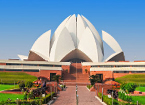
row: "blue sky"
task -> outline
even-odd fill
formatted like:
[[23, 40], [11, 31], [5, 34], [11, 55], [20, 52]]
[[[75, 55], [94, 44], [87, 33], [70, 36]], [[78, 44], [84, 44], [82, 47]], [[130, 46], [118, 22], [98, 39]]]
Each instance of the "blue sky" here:
[[[102, 38], [101, 30], [105, 31], [112, 35], [118, 42], [125, 53], [126, 60], [131, 60], [129, 61], [138, 60], [145, 60], [145, 4], [145, 0], [69, 0], [13, 0], [0, 0], [0, 59], [18, 58], [16, 54], [28, 55], [30, 49], [37, 38], [42, 34], [51, 28], [53, 34], [58, 25], [68, 16], [74, 14], [82, 14], [95, 26], [99, 33]], [[105, 53], [105, 58], [114, 52], [104, 43]]]

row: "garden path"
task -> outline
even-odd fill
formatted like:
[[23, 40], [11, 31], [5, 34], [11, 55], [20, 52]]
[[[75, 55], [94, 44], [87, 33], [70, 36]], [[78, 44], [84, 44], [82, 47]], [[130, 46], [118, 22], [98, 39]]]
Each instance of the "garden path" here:
[[[76, 87], [74, 86], [68, 86], [66, 90], [67, 91], [60, 91], [59, 95], [58, 93], [58, 97], [57, 100], [51, 105], [76, 105]], [[78, 86], [78, 89], [79, 101], [78, 105], [102, 105], [95, 97], [95, 92], [89, 92], [86, 87], [87, 86]]]

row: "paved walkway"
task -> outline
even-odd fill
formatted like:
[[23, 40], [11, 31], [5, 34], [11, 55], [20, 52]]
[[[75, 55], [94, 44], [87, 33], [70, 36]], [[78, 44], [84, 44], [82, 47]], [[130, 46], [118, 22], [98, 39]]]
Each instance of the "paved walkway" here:
[[[76, 105], [76, 87], [74, 86], [71, 86], [67, 87], [66, 91], [60, 91], [59, 95], [58, 93], [58, 97], [57, 100], [51, 105]], [[86, 88], [86, 86], [78, 86], [78, 89], [79, 101], [78, 105], [102, 105], [95, 97], [95, 92], [89, 92]]]

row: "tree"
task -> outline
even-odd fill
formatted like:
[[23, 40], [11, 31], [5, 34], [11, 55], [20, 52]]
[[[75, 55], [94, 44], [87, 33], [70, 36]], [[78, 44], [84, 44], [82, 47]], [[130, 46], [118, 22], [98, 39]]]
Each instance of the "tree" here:
[[19, 88], [22, 90], [23, 88], [24, 90], [25, 84], [22, 80], [19, 84]]
[[29, 90], [33, 85], [33, 82], [29, 81], [26, 82], [26, 86]]
[[61, 80], [61, 76], [59, 75], [54, 75], [53, 78], [53, 80], [57, 82], [58, 85], [60, 78]]
[[85, 70], [86, 74], [88, 70], [86, 68]]
[[91, 75], [89, 80], [90, 80], [91, 85], [94, 85], [97, 81], [98, 83], [102, 82], [101, 77], [100, 79], [100, 75]]

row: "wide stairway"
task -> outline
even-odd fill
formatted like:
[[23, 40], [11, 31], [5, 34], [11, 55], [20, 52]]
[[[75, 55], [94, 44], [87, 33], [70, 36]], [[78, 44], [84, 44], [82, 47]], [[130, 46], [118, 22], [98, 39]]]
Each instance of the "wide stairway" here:
[[66, 85], [77, 85], [75, 84], [79, 85], [83, 85], [82, 86], [89, 84], [90, 84], [89, 77], [89, 75], [87, 74], [82, 74], [82, 67], [81, 63], [72, 63], [70, 67], [70, 73], [67, 73], [65, 70], [63, 73], [63, 78]]

